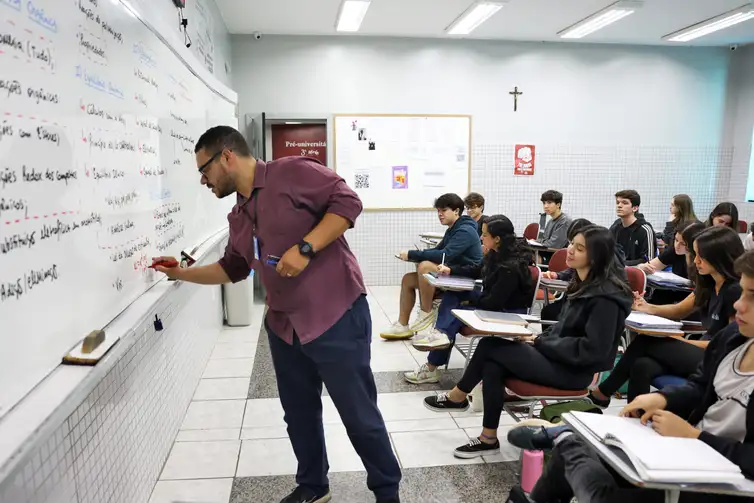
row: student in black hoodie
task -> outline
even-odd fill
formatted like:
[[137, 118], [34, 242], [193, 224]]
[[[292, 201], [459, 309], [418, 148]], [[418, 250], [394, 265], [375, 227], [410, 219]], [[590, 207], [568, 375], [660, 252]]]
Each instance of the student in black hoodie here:
[[624, 190], [616, 193], [616, 213], [619, 218], [614, 222], [610, 229], [615, 238], [616, 242], [622, 249], [626, 259], [626, 265], [633, 266], [649, 261], [656, 256], [656, 242], [653, 228], [638, 211], [641, 201], [640, 195], [634, 190]]
[[[434, 249], [402, 251], [398, 254], [399, 259], [418, 263], [416, 271], [404, 275], [401, 286], [399, 319], [380, 333], [382, 338], [390, 340], [408, 339], [415, 333], [431, 327], [437, 317], [437, 312], [432, 305], [436, 289], [425, 279], [424, 274], [436, 271], [438, 266], [444, 263], [451, 266], [462, 265], [476, 265], [481, 263], [483, 257], [481, 244], [477, 229], [477, 223], [470, 217], [462, 214], [465, 202], [456, 194], [449, 193], [441, 196], [434, 202], [440, 223], [448, 228], [439, 244]], [[414, 322], [409, 325], [411, 312], [416, 303], [416, 290], [419, 290], [419, 311]]]
[[496, 435], [504, 402], [503, 384], [506, 379], [515, 378], [542, 385], [565, 389], [584, 389], [592, 381], [595, 373], [612, 368], [626, 318], [630, 312], [632, 296], [629, 285], [619, 275], [614, 263], [614, 239], [605, 227], [591, 226], [577, 234], [568, 248], [567, 264], [576, 271], [566, 293], [568, 298], [559, 321], [548, 333], [514, 342], [491, 337], [480, 342], [462, 378], [450, 392], [425, 398], [425, 407], [438, 412], [465, 410], [469, 407], [467, 396], [478, 383], [483, 381], [484, 418], [482, 434], [467, 444], [456, 449], [453, 455], [466, 459], [498, 452], [500, 445]]
[[452, 314], [452, 309], [463, 308], [510, 312], [524, 314], [533, 302], [534, 290], [534, 283], [529, 267], [532, 260], [532, 253], [515, 234], [514, 226], [505, 215], [493, 215], [483, 225], [482, 243], [485, 254], [484, 263], [477, 266], [440, 266], [437, 274], [483, 279], [483, 289], [481, 293], [473, 292], [445, 292], [439, 307], [437, 320], [433, 329], [426, 333], [417, 334], [412, 342], [415, 349], [422, 351], [429, 351], [427, 362], [414, 371], [405, 373], [404, 377], [411, 384], [438, 383], [440, 378], [440, 367], [448, 362], [456, 335], [464, 324]]
[[[736, 270], [740, 277], [741, 297], [735, 302], [736, 320], [715, 336], [704, 354], [704, 359], [685, 385], [667, 387], [660, 392], [639, 396], [623, 409], [621, 415], [639, 418], [664, 437], [699, 439], [733, 462], [748, 479], [754, 479], [754, 347], [754, 252], [748, 252], [736, 261]], [[666, 501], [664, 491], [630, 486], [606, 466], [593, 450], [567, 427], [535, 428], [529, 426], [510, 430], [508, 441], [519, 448], [542, 450], [554, 448], [550, 461], [531, 494], [531, 501], [542, 503], [568, 501], [574, 496], [580, 501], [596, 503], [622, 503], [627, 502], [660, 503]], [[748, 498], [713, 494], [681, 492], [679, 503], [729, 503], [752, 501]], [[520, 488], [515, 487], [508, 501], [528, 503]]]
[[697, 277], [695, 291], [678, 304], [664, 305], [647, 304], [637, 293], [634, 310], [672, 319], [683, 319], [696, 309], [700, 311], [703, 325], [707, 331], [700, 341], [639, 335], [630, 344], [608, 378], [590, 393], [589, 398], [594, 404], [603, 407], [609, 406], [611, 396], [628, 380], [628, 400], [648, 392], [653, 379], [661, 375], [673, 375], [686, 378], [693, 373], [703, 358], [705, 349], [711, 338], [731, 322], [734, 314], [734, 303], [740, 297], [739, 277], [735, 271], [734, 263], [745, 252], [739, 236], [729, 228], [714, 227], [705, 229], [693, 242], [693, 254]]

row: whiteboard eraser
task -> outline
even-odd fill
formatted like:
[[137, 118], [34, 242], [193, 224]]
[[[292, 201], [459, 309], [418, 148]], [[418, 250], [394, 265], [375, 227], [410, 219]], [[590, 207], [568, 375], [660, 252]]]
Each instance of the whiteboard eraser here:
[[104, 330], [94, 330], [88, 335], [84, 338], [82, 345], [82, 353], [87, 354], [91, 353], [104, 342], [105, 338], [105, 334]]

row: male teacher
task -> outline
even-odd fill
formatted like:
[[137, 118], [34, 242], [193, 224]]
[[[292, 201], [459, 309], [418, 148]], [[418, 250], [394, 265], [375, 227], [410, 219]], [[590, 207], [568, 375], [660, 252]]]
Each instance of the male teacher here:
[[224, 256], [216, 264], [187, 268], [156, 268], [171, 278], [201, 284], [213, 285], [245, 280], [253, 268], [259, 273], [267, 293], [268, 312], [265, 321], [279, 392], [289, 436], [298, 462], [297, 488], [280, 503], [325, 503], [331, 499], [327, 475], [328, 467], [322, 420], [321, 391], [324, 382], [345, 426], [350, 439], [367, 471], [367, 486], [375, 493], [378, 503], [399, 503], [400, 468], [392, 450], [384, 422], [377, 405], [377, 392], [370, 366], [371, 318], [360, 268], [344, 237], [345, 231], [352, 227], [363, 208], [359, 198], [339, 176], [316, 160], [302, 157], [289, 157], [267, 163], [253, 158], [242, 135], [231, 127], [219, 126], [210, 129], [199, 138], [195, 150], [201, 182], [219, 198], [237, 193], [237, 203], [229, 215], [230, 237]]

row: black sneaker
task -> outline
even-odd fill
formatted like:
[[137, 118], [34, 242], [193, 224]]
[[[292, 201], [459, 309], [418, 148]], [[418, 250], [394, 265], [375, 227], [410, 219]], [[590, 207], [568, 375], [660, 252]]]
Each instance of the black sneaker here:
[[602, 409], [608, 408], [612, 400], [609, 398], [603, 400], [598, 398], [594, 395], [593, 391], [590, 391], [586, 399], [594, 405]]
[[525, 492], [521, 486], [514, 486], [511, 490], [505, 503], [531, 503], [532, 501], [527, 496]]
[[564, 425], [547, 428], [541, 426], [537, 427], [526, 426], [513, 428], [507, 433], [507, 439], [510, 444], [521, 449], [528, 450], [548, 450], [552, 449], [555, 438], [560, 434], [566, 431], [570, 431], [569, 426]]
[[399, 497], [394, 497], [396, 498], [393, 498], [385, 500], [377, 500], [377, 503], [400, 503], [400, 501]]
[[500, 448], [500, 444], [497, 439], [494, 444], [490, 444], [483, 442], [478, 438], [474, 438], [466, 445], [456, 448], [454, 452], [455, 457], [463, 459], [470, 459], [486, 455], [499, 453]]
[[291, 494], [282, 499], [280, 503], [328, 503], [331, 499], [331, 493], [329, 489], [323, 492], [318, 493], [311, 489], [299, 485]]
[[451, 411], [455, 410], [462, 411], [466, 411], [470, 406], [468, 399], [466, 399], [462, 402], [454, 402], [449, 399], [447, 393], [440, 393], [435, 396], [426, 397], [424, 400], [425, 407], [432, 411], [439, 412]]

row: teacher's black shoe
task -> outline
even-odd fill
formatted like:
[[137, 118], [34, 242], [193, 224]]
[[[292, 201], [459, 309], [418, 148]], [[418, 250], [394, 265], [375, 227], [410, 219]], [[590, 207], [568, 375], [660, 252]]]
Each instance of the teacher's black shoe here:
[[396, 498], [393, 498], [385, 500], [377, 500], [377, 503], [400, 503], [400, 501], [399, 497], [394, 497]]
[[331, 501], [331, 493], [329, 489], [323, 492], [318, 493], [311, 489], [299, 485], [291, 494], [282, 499], [280, 503], [327, 503]]

